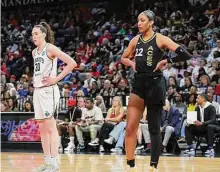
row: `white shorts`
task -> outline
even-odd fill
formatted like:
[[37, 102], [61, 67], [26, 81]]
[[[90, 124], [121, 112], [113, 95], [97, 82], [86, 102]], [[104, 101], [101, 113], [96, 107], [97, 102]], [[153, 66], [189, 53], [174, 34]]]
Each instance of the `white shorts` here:
[[59, 89], [57, 85], [53, 85], [53, 86], [39, 88], [35, 88], [33, 96], [33, 103], [34, 107], [35, 117], [36, 120], [40, 120], [52, 117], [53, 115], [58, 114], [59, 103], [60, 97], [60, 93]]

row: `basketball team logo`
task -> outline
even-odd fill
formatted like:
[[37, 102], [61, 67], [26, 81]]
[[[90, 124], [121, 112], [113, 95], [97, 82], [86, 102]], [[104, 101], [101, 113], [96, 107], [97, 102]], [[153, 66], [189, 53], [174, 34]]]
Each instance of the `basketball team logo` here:
[[50, 114], [47, 110], [45, 113], [46, 118], [47, 117], [51, 115]]

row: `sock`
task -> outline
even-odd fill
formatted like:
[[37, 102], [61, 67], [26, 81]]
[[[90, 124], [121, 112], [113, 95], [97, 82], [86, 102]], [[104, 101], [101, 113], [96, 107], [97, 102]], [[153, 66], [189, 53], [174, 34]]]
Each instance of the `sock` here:
[[127, 166], [128, 164], [131, 168], [135, 166], [135, 160], [134, 159], [132, 160], [127, 160]]
[[51, 156], [49, 155], [45, 155], [44, 158], [44, 160], [46, 164], [50, 164], [51, 162]]
[[70, 142], [74, 144], [74, 137], [72, 136], [70, 136]]
[[62, 139], [60, 135], [59, 137], [59, 144], [62, 145], [61, 141], [62, 143]]

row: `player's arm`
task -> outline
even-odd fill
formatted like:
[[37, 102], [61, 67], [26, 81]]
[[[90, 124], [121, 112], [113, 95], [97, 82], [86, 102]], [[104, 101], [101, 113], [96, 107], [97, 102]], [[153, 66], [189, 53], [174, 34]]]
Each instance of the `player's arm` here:
[[130, 66], [134, 65], [134, 61], [133, 63], [129, 58], [133, 53], [135, 50], [136, 45], [139, 38], [139, 35], [138, 35], [134, 37], [130, 42], [128, 46], [125, 50], [123, 54], [122, 53], [121, 62], [126, 66]]
[[77, 66], [76, 62], [68, 55], [62, 51], [57, 47], [51, 44], [50, 43], [47, 49], [47, 54], [50, 58], [54, 58], [56, 57], [60, 59], [62, 61], [67, 64], [67, 67], [66, 65], [64, 69], [56, 78], [56, 83], [63, 79], [66, 75], [70, 73], [73, 69], [74, 68]]
[[177, 55], [177, 56], [171, 59], [167, 59], [167, 61], [170, 61], [172, 63], [184, 61], [186, 61], [192, 58], [192, 55], [182, 46], [181, 46], [173, 41], [169, 38], [163, 35], [159, 34], [158, 33], [159, 39], [160, 44], [161, 42], [161, 46], [163, 49], [167, 49], [167, 48], [172, 51], [176, 53]]

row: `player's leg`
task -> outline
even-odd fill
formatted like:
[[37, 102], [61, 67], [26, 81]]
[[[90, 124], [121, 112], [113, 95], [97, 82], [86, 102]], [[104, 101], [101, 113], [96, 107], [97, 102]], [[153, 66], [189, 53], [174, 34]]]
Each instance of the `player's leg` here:
[[134, 158], [135, 160], [135, 150], [137, 138], [136, 137], [137, 130], [139, 125], [140, 119], [144, 111], [144, 100], [142, 99], [138, 96], [132, 93], [129, 100], [127, 117], [126, 136], [125, 140], [126, 152], [127, 163], [130, 167], [134, 167], [135, 165]]
[[151, 159], [150, 166], [157, 168], [157, 165], [159, 160], [161, 144], [160, 124], [161, 119], [162, 107], [161, 105], [149, 105], [148, 108], [148, 112], [147, 116], [148, 120], [148, 125], [151, 141]]

